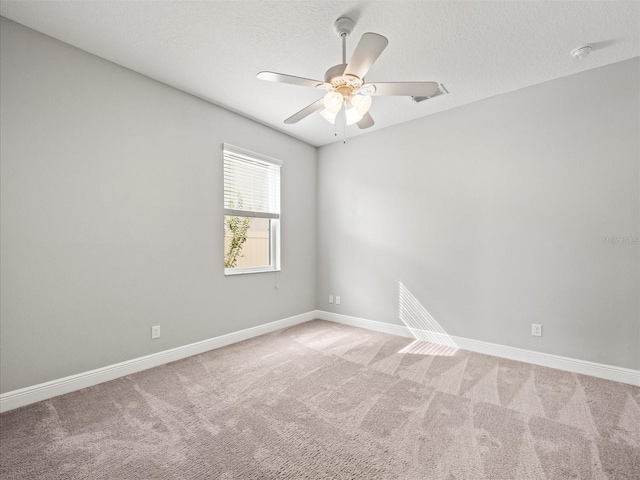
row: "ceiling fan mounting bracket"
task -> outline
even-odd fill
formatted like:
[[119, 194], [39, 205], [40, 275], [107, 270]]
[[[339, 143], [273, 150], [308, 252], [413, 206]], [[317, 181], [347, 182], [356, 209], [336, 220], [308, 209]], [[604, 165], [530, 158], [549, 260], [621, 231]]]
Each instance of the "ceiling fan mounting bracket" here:
[[353, 30], [355, 23], [351, 18], [347, 17], [340, 17], [335, 21], [334, 25], [334, 29], [338, 36], [341, 37], [344, 35], [349, 36]]

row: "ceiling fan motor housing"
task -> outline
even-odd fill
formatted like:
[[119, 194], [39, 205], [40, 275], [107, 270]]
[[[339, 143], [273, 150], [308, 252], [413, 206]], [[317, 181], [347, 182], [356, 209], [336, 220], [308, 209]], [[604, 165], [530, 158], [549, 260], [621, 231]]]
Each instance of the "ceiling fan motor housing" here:
[[349, 75], [344, 75], [344, 72], [347, 67], [347, 64], [339, 64], [330, 68], [326, 71], [324, 79], [326, 83], [331, 85], [334, 90], [346, 97], [352, 95], [355, 90], [362, 86], [363, 82], [364, 81], [355, 76]]
[[339, 78], [341, 78], [348, 64], [339, 64], [329, 68], [326, 72], [324, 78], [325, 82], [333, 84], [334, 81], [338, 81]]

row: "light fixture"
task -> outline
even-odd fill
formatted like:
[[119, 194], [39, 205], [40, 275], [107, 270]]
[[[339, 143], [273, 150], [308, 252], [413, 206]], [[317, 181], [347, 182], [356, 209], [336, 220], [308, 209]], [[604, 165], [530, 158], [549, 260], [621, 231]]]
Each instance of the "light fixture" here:
[[351, 98], [351, 102], [361, 116], [365, 115], [369, 110], [371, 106], [372, 100], [370, 96], [366, 95], [355, 95]]
[[336, 113], [340, 111], [344, 99], [342, 95], [334, 90], [330, 90], [325, 94], [324, 98], [323, 103], [325, 107], [329, 112]]
[[334, 125], [338, 112], [342, 109], [343, 103], [345, 106], [345, 111], [346, 125], [352, 125], [359, 122], [369, 110], [372, 102], [371, 96], [358, 94], [352, 95], [344, 95], [334, 90], [330, 90], [325, 95], [323, 101], [325, 109], [320, 112], [321, 116], [330, 123]]
[[358, 122], [362, 119], [363, 115], [358, 110], [355, 105], [352, 104], [351, 98], [345, 99], [346, 117], [346, 125], [352, 125]]
[[586, 45], [575, 48], [571, 52], [571, 56], [577, 59], [581, 59], [588, 55], [592, 49], [592, 45]]
[[331, 124], [335, 124], [335, 120], [337, 115], [337, 112], [333, 112], [327, 109], [323, 109], [320, 113], [321, 116]]

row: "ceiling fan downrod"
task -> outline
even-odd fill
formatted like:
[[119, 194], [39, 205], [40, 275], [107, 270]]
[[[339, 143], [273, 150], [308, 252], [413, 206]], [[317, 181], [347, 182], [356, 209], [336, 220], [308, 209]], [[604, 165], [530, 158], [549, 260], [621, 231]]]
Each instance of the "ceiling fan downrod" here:
[[347, 17], [340, 17], [335, 21], [334, 25], [334, 29], [342, 41], [342, 64], [346, 64], [346, 38], [352, 32], [355, 25], [355, 22], [351, 19]]

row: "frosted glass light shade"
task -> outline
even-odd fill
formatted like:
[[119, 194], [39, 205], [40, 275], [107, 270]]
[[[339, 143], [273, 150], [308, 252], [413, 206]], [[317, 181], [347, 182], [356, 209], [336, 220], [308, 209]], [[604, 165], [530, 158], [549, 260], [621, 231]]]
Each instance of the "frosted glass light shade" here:
[[358, 112], [356, 108], [357, 107], [352, 106], [349, 108], [347, 108], [346, 113], [346, 124], [348, 125], [352, 125], [358, 122], [362, 119], [363, 115]]
[[337, 112], [332, 112], [326, 109], [325, 109], [320, 112], [321, 116], [331, 124], [335, 124], [335, 120], [337, 115]]
[[333, 113], [337, 113], [341, 109], [344, 98], [341, 94], [335, 91], [329, 91], [324, 95], [323, 103], [326, 109], [327, 110]]
[[351, 103], [356, 110], [357, 110], [358, 114], [362, 116], [368, 112], [371, 106], [372, 100], [370, 96], [366, 95], [354, 95], [351, 99]]

